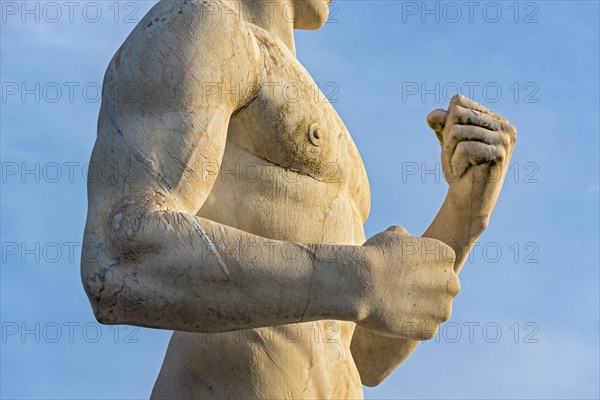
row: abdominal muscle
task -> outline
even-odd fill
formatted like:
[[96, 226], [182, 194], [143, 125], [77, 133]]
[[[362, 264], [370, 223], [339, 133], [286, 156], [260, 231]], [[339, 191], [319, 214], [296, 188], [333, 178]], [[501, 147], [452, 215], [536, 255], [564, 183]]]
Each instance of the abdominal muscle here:
[[317, 321], [313, 322], [214, 334], [177, 332], [173, 334], [162, 368], [153, 391], [153, 398], [215, 398], [266, 399], [331, 399], [352, 399], [363, 398], [360, 379], [350, 352], [349, 345], [355, 323], [338, 321]]

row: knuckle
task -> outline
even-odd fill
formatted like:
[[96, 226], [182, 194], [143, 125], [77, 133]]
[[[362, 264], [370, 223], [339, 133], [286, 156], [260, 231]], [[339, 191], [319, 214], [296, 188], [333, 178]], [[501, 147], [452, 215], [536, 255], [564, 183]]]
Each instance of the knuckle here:
[[516, 141], [517, 135], [517, 131], [515, 127], [511, 125], [509, 130], [509, 134], [512, 141], [512, 142]]
[[493, 117], [492, 116], [481, 113], [480, 118], [480, 123], [479, 125], [483, 128], [490, 131], [498, 131], [502, 130], [500, 121], [499, 121]]
[[448, 292], [452, 297], [456, 297], [459, 293], [461, 288], [460, 281], [457, 275], [454, 271], [451, 271], [451, 276], [447, 283], [447, 288]]
[[483, 140], [484, 139], [489, 138], [494, 133], [490, 131], [490, 130], [483, 126], [468, 126], [468, 127], [470, 131], [473, 135], [481, 136]]
[[439, 324], [435, 323], [436, 324], [428, 323], [424, 323], [419, 335], [421, 340], [428, 340], [433, 339], [436, 335], [439, 328]]
[[[450, 128], [449, 133], [452, 137], [455, 137], [460, 135], [463, 133], [465, 133], [465, 126], [456, 124], [455, 124]], [[456, 121], [459, 122], [461, 121]]]
[[395, 225], [391, 225], [387, 230], [388, 232], [403, 235], [409, 235], [408, 231], [403, 227], [401, 226]]
[[451, 316], [452, 312], [452, 304], [451, 302], [447, 302], [442, 309], [442, 312], [440, 318], [440, 322], [445, 322], [449, 320]]
[[461, 94], [456, 94], [451, 98], [450, 103], [452, 105], [461, 105], [471, 103], [476, 104], [478, 104], [473, 101], [469, 99]]
[[508, 146], [510, 145], [512, 141], [512, 137], [510, 133], [511, 132], [504, 131], [500, 136], [500, 144], [504, 147]]
[[461, 122], [465, 117], [465, 113], [463, 108], [457, 105], [453, 105], [455, 106], [452, 106], [451, 111], [449, 115], [448, 120], [452, 125], [460, 124]]
[[502, 131], [510, 135], [514, 135], [516, 132], [516, 130], [511, 124], [502, 122], [500, 126]]
[[500, 163], [504, 161], [506, 157], [506, 153], [503, 146], [491, 146], [493, 147], [490, 155], [488, 159], [488, 163], [492, 165]]
[[465, 97], [460, 94], [457, 94], [453, 96], [450, 101], [452, 104], [457, 102], [458, 101], [459, 101]]
[[429, 340], [433, 339], [435, 336], [437, 332], [425, 331], [427, 332], [423, 332], [419, 335], [418, 339], [422, 341]]

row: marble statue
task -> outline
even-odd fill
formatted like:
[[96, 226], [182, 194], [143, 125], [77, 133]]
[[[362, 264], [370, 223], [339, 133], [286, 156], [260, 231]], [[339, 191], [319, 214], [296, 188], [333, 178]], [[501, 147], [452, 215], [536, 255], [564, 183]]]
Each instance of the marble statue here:
[[[88, 211], [83, 246], [100, 248], [97, 258], [82, 256], [82, 281], [98, 321], [104, 324], [127, 324], [175, 331], [151, 397], [155, 398], [361, 399], [363, 386], [379, 385], [422, 341], [433, 337], [440, 323], [449, 319], [453, 299], [459, 291], [459, 272], [474, 242], [486, 227], [502, 186], [517, 133], [505, 118], [458, 94], [445, 110], [434, 110], [426, 119], [441, 144], [441, 161], [448, 186], [447, 196], [433, 222], [421, 237], [412, 236], [403, 228], [396, 225], [366, 240], [363, 228], [371, 203], [366, 171], [351, 136], [331, 104], [314, 95], [314, 81], [295, 56], [293, 29], [320, 29], [328, 17], [327, 0], [161, 0], [141, 20], [111, 60], [105, 75], [97, 138], [88, 172], [97, 178], [88, 182]], [[118, 166], [119, 179], [105, 177], [101, 171]], [[283, 92], [294, 82], [295, 102]]]

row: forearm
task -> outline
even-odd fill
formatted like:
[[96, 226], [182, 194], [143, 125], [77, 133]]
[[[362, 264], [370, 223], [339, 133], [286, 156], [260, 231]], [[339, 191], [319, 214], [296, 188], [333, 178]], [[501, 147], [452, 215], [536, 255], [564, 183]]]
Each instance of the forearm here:
[[455, 251], [456, 259], [454, 266], [456, 273], [460, 272], [476, 240], [487, 226], [487, 218], [483, 218], [472, 214], [473, 210], [467, 207], [453, 204], [451, 200], [447, 197], [435, 218], [422, 236], [439, 240], [451, 247]]
[[251, 328], [325, 319], [353, 320], [357, 318], [356, 292], [360, 291], [359, 282], [348, 277], [360, 267], [359, 246], [306, 245], [267, 239], [204, 219], [175, 212], [158, 211], [144, 216], [134, 240], [127, 240], [117, 233], [116, 240], [121, 246], [116, 262], [108, 260], [106, 266], [88, 266], [88, 292], [101, 322], [129, 324], [158, 328], [189, 331], [201, 331], [207, 326], [222, 331]]

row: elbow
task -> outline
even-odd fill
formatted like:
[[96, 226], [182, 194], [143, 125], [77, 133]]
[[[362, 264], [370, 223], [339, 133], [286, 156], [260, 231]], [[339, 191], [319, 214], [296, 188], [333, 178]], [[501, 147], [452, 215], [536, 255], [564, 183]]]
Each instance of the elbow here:
[[368, 387], [375, 387], [382, 383], [391, 373], [394, 369], [393, 365], [386, 363], [386, 360], [378, 359], [373, 357], [373, 353], [366, 354], [362, 357], [357, 357], [356, 354], [353, 354], [355, 362], [362, 384]]
[[368, 371], [364, 371], [362, 372], [359, 370], [361, 382], [364, 386], [371, 387], [375, 387], [381, 384], [389, 375], [391, 371], [387, 373], [379, 371], [372, 370]]
[[131, 276], [138, 276], [136, 266], [146, 263], [148, 257], [156, 253], [156, 247], [145, 229], [154, 222], [152, 209], [146, 205], [140, 206], [134, 206], [125, 201], [114, 205], [107, 210], [104, 218], [89, 218], [83, 240], [81, 262], [81, 280], [96, 319], [99, 323], [110, 325], [130, 323], [128, 316], [131, 312], [130, 308], [137, 299], [138, 288], [132, 286]]
[[370, 377], [366, 378], [365, 376], [364, 380], [361, 376], [362, 385], [369, 387], [375, 387], [382, 383], [384, 381], [385, 377]]
[[363, 385], [369, 387], [375, 387], [382, 383], [393, 371], [399, 363], [393, 356], [394, 347], [385, 346], [386, 338], [378, 337], [375, 333], [359, 328], [355, 330], [353, 339], [351, 342], [351, 350], [355, 365]]
[[116, 265], [112, 264], [96, 263], [92, 263], [88, 261], [82, 261], [81, 272], [82, 283], [93, 311], [94, 316], [99, 323], [109, 325], [120, 324], [124, 323], [121, 317], [122, 313], [119, 308], [122, 303], [120, 297], [124, 284], [123, 280], [119, 278], [120, 273], [116, 269]]
[[485, 215], [483, 216], [477, 217], [472, 219], [470, 225], [470, 231], [469, 233], [470, 237], [479, 237], [487, 228], [489, 224], [490, 215]]
[[97, 322], [104, 325], [114, 325], [127, 324], [121, 320], [117, 317], [118, 314], [114, 312], [114, 307], [107, 306], [106, 303], [90, 301], [92, 306], [94, 316]]
[[83, 240], [81, 260], [81, 279], [83, 287], [92, 308], [95, 318], [99, 323], [109, 325], [124, 324], [124, 312], [123, 308], [125, 287], [125, 267], [115, 255], [114, 247], [102, 236], [86, 233]]

